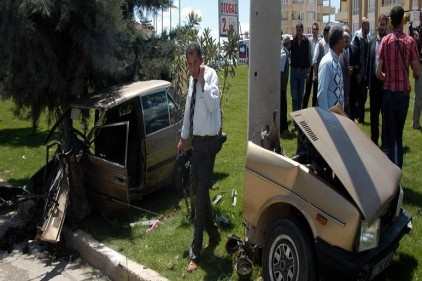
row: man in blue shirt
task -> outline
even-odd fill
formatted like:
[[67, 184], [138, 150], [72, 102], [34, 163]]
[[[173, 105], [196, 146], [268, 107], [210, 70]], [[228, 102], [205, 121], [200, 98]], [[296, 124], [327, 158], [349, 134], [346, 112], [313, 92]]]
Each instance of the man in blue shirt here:
[[318, 95], [317, 93], [318, 101], [318, 106], [326, 110], [328, 110], [334, 106], [337, 105], [344, 110], [344, 86], [342, 68], [339, 61], [339, 56], [342, 52], [344, 47], [343, 29], [341, 25], [337, 24], [332, 26], [329, 32], [329, 42], [330, 50], [322, 59], [318, 69]]

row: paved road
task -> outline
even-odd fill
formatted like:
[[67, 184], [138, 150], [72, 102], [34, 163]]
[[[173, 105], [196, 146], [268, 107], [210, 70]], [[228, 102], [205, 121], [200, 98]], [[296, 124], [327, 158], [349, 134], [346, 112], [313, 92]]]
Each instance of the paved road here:
[[[54, 255], [50, 254], [50, 248], [36, 241], [27, 241], [27, 225], [34, 202], [29, 200], [12, 207], [0, 204], [0, 243], [2, 249], [14, 248], [6, 252], [0, 249], [0, 281], [59, 280], [69, 280], [82, 281], [99, 280], [103, 281], [116, 280], [131, 280], [138, 281], [142, 280], [169, 281], [158, 273], [133, 261], [93, 239], [90, 235], [80, 230], [73, 232], [65, 227], [62, 232], [67, 248], [62, 245], [56, 246], [56, 251], [67, 251], [67, 253], [58, 252]], [[19, 243], [15, 241], [23, 241]]]
[[[50, 254], [48, 247], [35, 241], [26, 241], [18, 243], [1, 243], [6, 250], [5, 245], [11, 244], [13, 248], [6, 251], [0, 249], [0, 281], [12, 281], [47, 280], [62, 281], [73, 280], [77, 281], [84, 280], [101, 280], [108, 281], [110, 279], [100, 271], [90, 266], [79, 256], [78, 252], [68, 250], [67, 254], [62, 252], [66, 249], [62, 246], [57, 246], [56, 251], [63, 251], [60, 253], [58, 252], [54, 255]], [[0, 242], [8, 241], [8, 231], [12, 232], [12, 238], [19, 236], [26, 237], [23, 232], [29, 216], [33, 202], [29, 201], [25, 201], [17, 206], [9, 208], [4, 206], [0, 209]], [[57, 255], [62, 258], [56, 258]], [[12, 241], [17, 241], [13, 238]]]
[[25, 245], [27, 243], [21, 243], [16, 245], [11, 254], [4, 251], [0, 252], [0, 281], [14, 281], [45, 280], [64, 281], [73, 280], [77, 281], [100, 280], [109, 281], [108, 277], [103, 274], [98, 270], [90, 266], [81, 258], [76, 254], [70, 255], [57, 259], [44, 250], [36, 243]]

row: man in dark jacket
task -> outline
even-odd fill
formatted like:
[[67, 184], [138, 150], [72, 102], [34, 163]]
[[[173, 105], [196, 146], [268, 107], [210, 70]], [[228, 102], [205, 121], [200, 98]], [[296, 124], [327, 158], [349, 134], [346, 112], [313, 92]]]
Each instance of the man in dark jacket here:
[[308, 82], [310, 73], [311, 56], [310, 52], [309, 41], [303, 34], [303, 26], [302, 22], [298, 22], [296, 26], [296, 34], [291, 43], [291, 56], [290, 79], [290, 83], [292, 99], [292, 110], [295, 111], [301, 109], [302, 104], [302, 100], [304, 93], [305, 80]]
[[[368, 61], [367, 62], [368, 70], [366, 76], [367, 85], [369, 89], [370, 101], [370, 114], [371, 134], [371, 138], [374, 143], [378, 145], [378, 140], [380, 136], [379, 129], [379, 118], [380, 112], [382, 116], [382, 104], [383, 82], [376, 77], [376, 69], [378, 61], [377, 56], [378, 51], [382, 38], [386, 35], [387, 21], [387, 17], [385, 14], [381, 14], [378, 19], [377, 26], [377, 36], [371, 39], [369, 47]], [[384, 134], [382, 129], [381, 132], [381, 147], [384, 147]], [[382, 120], [382, 128], [385, 126]]]
[[350, 76], [349, 101], [348, 103], [349, 107], [346, 111], [349, 110], [348, 114], [350, 119], [354, 120], [358, 117], [357, 106], [357, 99], [359, 88], [358, 78], [359, 70], [359, 51], [351, 42], [346, 49], [345, 47], [345, 55], [347, 59], [349, 67]]
[[357, 117], [359, 123], [364, 123], [365, 111], [365, 105], [367, 97], [367, 91], [365, 79], [366, 79], [367, 67], [366, 63], [368, 58], [369, 48], [369, 20], [364, 17], [362, 21], [361, 31], [357, 33], [352, 42], [359, 50], [359, 72], [357, 75], [358, 90], [356, 91], [357, 95], [357, 116], [353, 116], [356, 118]]

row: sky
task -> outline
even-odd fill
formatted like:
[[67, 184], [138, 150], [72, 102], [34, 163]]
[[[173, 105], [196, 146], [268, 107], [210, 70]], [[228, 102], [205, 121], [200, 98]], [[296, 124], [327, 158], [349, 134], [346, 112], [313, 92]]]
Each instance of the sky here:
[[[156, 31], [161, 34], [162, 26], [165, 28], [170, 29], [170, 16], [171, 18], [171, 28], [176, 27], [179, 23], [179, 19], [182, 26], [187, 20], [187, 16], [192, 10], [202, 18], [202, 21], [200, 25], [201, 31], [207, 27], [211, 29], [212, 38], [218, 38], [219, 33], [218, 0], [174, 0], [173, 4], [176, 8], [171, 9], [171, 17], [170, 15], [170, 11], [164, 12], [163, 14], [159, 13], [157, 18]], [[249, 30], [249, 22], [250, 0], [238, 0], [238, 9], [240, 28], [241, 34]], [[340, 0], [327, 0], [323, 2], [326, 6], [331, 1], [331, 5], [338, 9]], [[180, 20], [179, 17], [179, 2], [181, 7], [180, 14]], [[150, 14], [149, 20], [152, 20], [152, 24], [155, 25]]]

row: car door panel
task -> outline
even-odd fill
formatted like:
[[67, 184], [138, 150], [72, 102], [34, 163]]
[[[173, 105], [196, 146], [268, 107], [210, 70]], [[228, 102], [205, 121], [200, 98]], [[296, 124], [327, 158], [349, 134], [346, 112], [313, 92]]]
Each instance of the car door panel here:
[[142, 107], [145, 132], [146, 162], [146, 169], [147, 173], [146, 180], [146, 185], [151, 191], [164, 185], [171, 183], [177, 152], [178, 131], [180, 131], [181, 121], [177, 112], [178, 109], [167, 91], [163, 91], [142, 97], [141, 101]]
[[122, 122], [118, 123], [93, 128], [98, 131], [93, 134], [98, 139], [94, 141], [96, 147], [94, 153], [85, 153], [81, 159], [81, 164], [84, 172], [86, 185], [88, 193], [95, 193], [103, 196], [110, 197], [123, 202], [129, 202], [130, 200], [128, 189], [129, 184], [127, 166], [127, 150], [128, 122]]
[[174, 166], [177, 155], [176, 138], [176, 132], [174, 125], [147, 136], [146, 140], [147, 160], [147, 185], [163, 184], [167, 184], [170, 182], [169, 180], [174, 169]]

